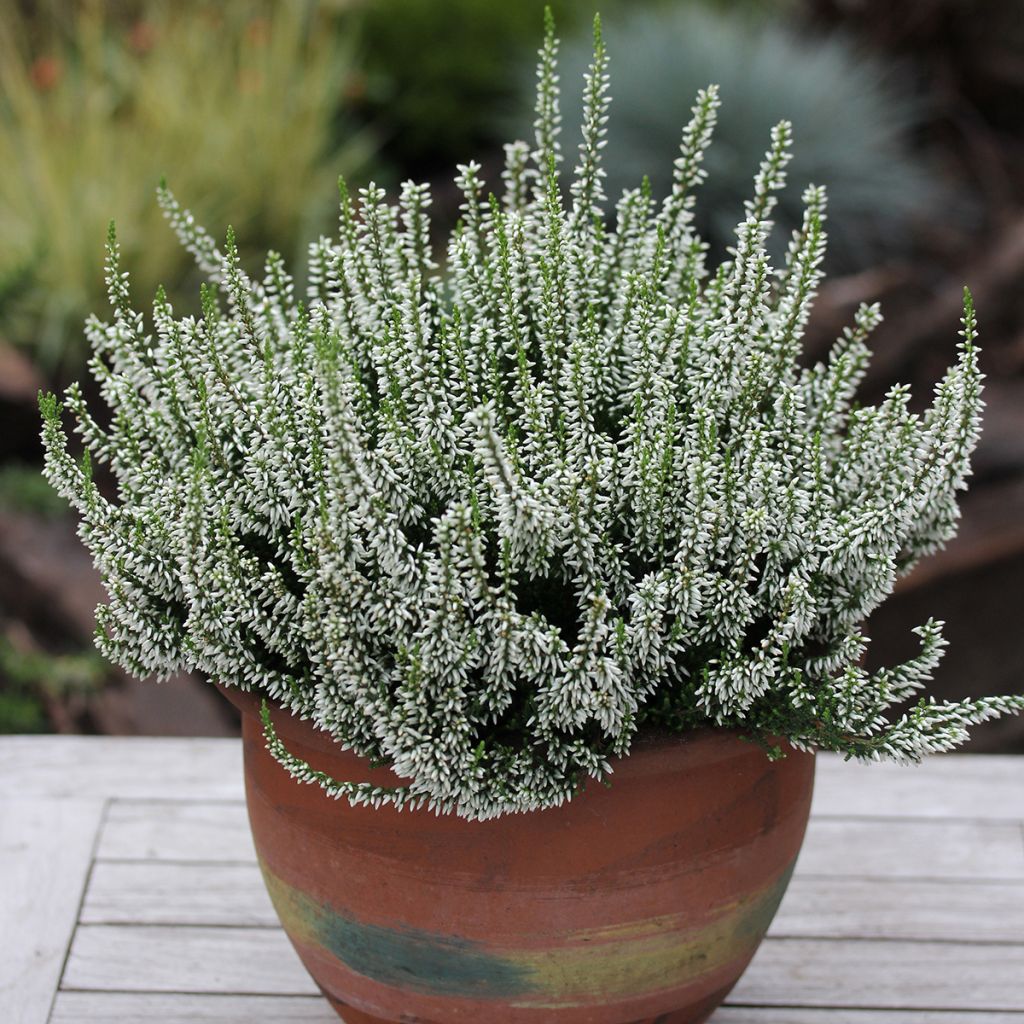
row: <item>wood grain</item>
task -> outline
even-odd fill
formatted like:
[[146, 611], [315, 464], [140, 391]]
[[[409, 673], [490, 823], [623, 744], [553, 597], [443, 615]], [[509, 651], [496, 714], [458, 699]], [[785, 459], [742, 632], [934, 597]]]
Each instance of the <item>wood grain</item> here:
[[1009, 821], [1024, 821], [1024, 788], [1020, 758], [1013, 755], [978, 755], [951, 753], [929, 757], [922, 764], [905, 766], [887, 762], [865, 764], [846, 762], [838, 755], [819, 755], [812, 816], [990, 819]]
[[97, 853], [99, 859], [243, 862], [255, 863], [256, 857], [244, 803], [164, 802], [117, 800], [111, 803]]
[[786, 1008], [737, 1007], [724, 1006], [713, 1015], [707, 1024], [1023, 1024], [1024, 1013], [1006, 1012], [937, 1011], [919, 1010], [867, 1010], [816, 1008], [812, 1009]]
[[[1024, 848], [1019, 825], [1014, 822], [819, 818], [811, 821], [797, 868], [798, 873], [832, 876], [911, 877], [1006, 880], [1024, 879]], [[97, 856], [101, 859], [256, 862], [244, 804], [231, 803], [119, 801], [111, 803]]]
[[[798, 876], [793, 879], [769, 933], [774, 936], [803, 937], [938, 940], [957, 942], [1024, 942], [1024, 882], [981, 883], [903, 879], [878, 879], [810, 878]], [[1018, 982], [1024, 989], [1024, 960]]]
[[0, 796], [56, 798], [93, 797], [158, 799], [169, 796], [179, 800], [244, 799], [241, 740], [234, 739], [64, 736], [0, 736]]
[[[806, 877], [796, 874], [771, 929], [772, 935], [792, 937], [939, 939], [950, 941], [1024, 942], [1024, 882], [1009, 883]], [[99, 862], [94, 865], [80, 920], [88, 924], [120, 924], [248, 926], [276, 927], [277, 919], [256, 865], [149, 862]]]
[[[241, 745], [238, 740], [128, 737], [34, 737], [12, 736], [0, 738], [0, 796], [91, 797], [158, 799], [165, 796], [179, 800], [242, 799]], [[845, 763], [838, 755], [820, 754], [813, 814], [845, 816], [1024, 820], [1024, 798], [1019, 761], [1011, 755], [938, 754], [919, 766]]]
[[[336, 1024], [339, 1019], [321, 997], [200, 996], [151, 994], [61, 992], [58, 997], [50, 1024], [194, 1024]], [[726, 1006], [715, 1013], [708, 1024], [1023, 1024], [1024, 1013], [993, 1013], [908, 1011], [882, 1011], [834, 1009], [752, 1008]]]
[[[338, 1024], [339, 1018], [321, 996], [302, 997], [272, 996], [211, 996], [117, 993], [63, 992], [58, 995], [50, 1024], [162, 1024], [192, 1024], [197, 1021], [206, 1024]], [[1000, 1020], [987, 1024], [1003, 1024]]]
[[[734, 992], [733, 1002], [769, 1006], [819, 1006], [887, 1009], [1024, 1010], [1021, 968], [1024, 963], [1024, 945], [856, 940], [767, 939]], [[81, 925], [76, 934], [64, 980], [64, 988], [100, 991], [179, 992], [219, 994], [313, 995], [316, 990], [281, 931], [266, 929]]]
[[278, 920], [265, 889], [261, 874], [255, 865], [182, 864], [154, 862], [96, 862], [80, 917], [82, 923], [252, 926], [277, 927]]
[[103, 808], [102, 800], [40, 801], [0, 799], [0, 996], [4, 1024], [46, 1024], [75, 924]]
[[764, 942], [732, 994], [731, 1002], [756, 1005], [883, 1009], [1024, 1011], [1024, 945], [981, 945], [965, 943], [860, 940], [768, 939]]
[[926, 878], [949, 879], [1024, 880], [1024, 847], [1019, 824], [1015, 822], [974, 822], [937, 820], [861, 819], [812, 818], [798, 862], [797, 873], [835, 877], [855, 875], [882, 878]]
[[290, 995], [316, 995], [318, 991], [283, 932], [279, 929], [186, 927], [81, 925], [75, 933], [62, 983], [65, 989], [109, 991]]

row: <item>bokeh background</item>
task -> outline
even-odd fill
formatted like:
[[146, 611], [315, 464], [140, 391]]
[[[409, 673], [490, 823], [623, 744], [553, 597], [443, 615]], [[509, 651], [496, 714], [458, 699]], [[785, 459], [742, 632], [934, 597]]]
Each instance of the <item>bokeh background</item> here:
[[[105, 305], [101, 262], [107, 222], [114, 218], [139, 302], [163, 284], [181, 311], [198, 305], [197, 281], [156, 205], [154, 191], [161, 174], [215, 235], [233, 224], [248, 258], [272, 246], [297, 264], [308, 241], [333, 230], [336, 177], [393, 186], [408, 178], [431, 182], [440, 229], [457, 217], [454, 166], [475, 157], [495, 180], [504, 141], [527, 135], [544, 0], [120, 0], [0, 0], [0, 731], [231, 735], [237, 728], [229, 708], [205, 682], [185, 676], [159, 685], [132, 680], [102, 662], [92, 649], [93, 609], [104, 595], [70, 517], [39, 476], [37, 393], [87, 374], [81, 323]], [[930, 691], [939, 698], [1024, 691], [1024, 0], [601, 0], [614, 96], [607, 167], [611, 194], [647, 175], [660, 192], [697, 88], [717, 81], [724, 101], [701, 203], [701, 227], [717, 254], [725, 251], [773, 122], [788, 116], [794, 124], [796, 154], [779, 214], [779, 238], [799, 215], [798, 196], [809, 180], [830, 187], [828, 278], [810, 328], [806, 359], [818, 359], [861, 301], [881, 301], [885, 315], [864, 397], [875, 401], [895, 380], [910, 382], [921, 405], [955, 353], [962, 286], [969, 284], [979, 307], [988, 410], [959, 537], [904, 580], [869, 622], [871, 667], [907, 657], [917, 648], [909, 629], [932, 615], [946, 620], [950, 648]], [[566, 130], [575, 125], [596, 0], [554, 0], [563, 46], [562, 85]], [[977, 728], [971, 750], [1024, 752], [1024, 719], [1008, 719]]]

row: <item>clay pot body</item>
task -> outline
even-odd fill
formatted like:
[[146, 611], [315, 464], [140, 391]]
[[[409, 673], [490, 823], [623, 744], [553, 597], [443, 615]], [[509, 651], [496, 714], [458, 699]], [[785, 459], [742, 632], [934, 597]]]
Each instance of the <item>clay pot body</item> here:
[[[583, 792], [559, 808], [479, 822], [431, 812], [359, 807], [327, 797], [318, 786], [296, 783], [265, 749], [256, 699], [237, 691], [223, 692], [243, 710], [246, 794], [251, 827], [264, 877], [281, 922], [309, 972], [347, 1023], [454, 1024], [696, 1024], [707, 1019], [746, 968], [778, 907], [799, 851], [809, 812], [814, 770], [814, 755], [794, 751], [772, 763], [759, 747], [726, 730], [639, 737], [628, 757], [614, 760], [610, 789], [589, 778]], [[399, 781], [390, 768], [375, 768], [302, 720], [276, 709], [274, 724], [289, 750], [336, 778], [393, 786]]]

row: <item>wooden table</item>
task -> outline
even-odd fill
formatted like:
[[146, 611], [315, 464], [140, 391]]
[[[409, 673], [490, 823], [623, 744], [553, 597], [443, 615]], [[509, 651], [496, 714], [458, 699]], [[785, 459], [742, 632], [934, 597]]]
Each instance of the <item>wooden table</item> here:
[[[240, 743], [230, 740], [9, 737], [0, 740], [0, 1016], [4, 1024], [144, 1024], [337, 1022], [279, 929], [256, 867], [243, 805]], [[945, 755], [916, 768], [848, 764], [833, 756], [820, 756], [812, 821], [794, 879], [768, 938], [715, 1024], [1024, 1024], [1024, 757]]]

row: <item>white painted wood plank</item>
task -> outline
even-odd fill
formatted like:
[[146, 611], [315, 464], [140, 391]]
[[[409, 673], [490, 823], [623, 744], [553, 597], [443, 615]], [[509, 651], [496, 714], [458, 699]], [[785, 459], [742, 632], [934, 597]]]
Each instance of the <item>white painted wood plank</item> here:
[[[234, 996], [73, 992], [60, 992], [49, 1024], [113, 1024], [192, 1024], [197, 1021], [209, 1024], [338, 1024], [339, 1018], [323, 997]], [[1003, 1024], [1000, 1020], [985, 1024]]]
[[180, 861], [231, 861], [255, 863], [256, 857], [244, 803], [240, 801], [221, 803], [189, 803], [116, 800], [109, 807], [97, 853], [97, 859], [169, 860]]
[[976, 755], [951, 753], [930, 757], [919, 765], [903, 766], [888, 762], [865, 764], [846, 762], [838, 755], [818, 754], [818, 766], [812, 815], [854, 815], [915, 818], [989, 818], [1005, 820], [1024, 820], [1024, 758], [1013, 755]]
[[1019, 823], [1013, 822], [984, 822], [925, 820], [812, 818], [798, 862], [797, 873], [833, 876], [858, 875], [880, 877], [1024, 880], [1024, 841]]
[[[0, 795], [62, 797], [103, 795], [126, 798], [232, 799], [242, 797], [241, 746], [238, 740], [125, 737], [11, 737], [0, 737]], [[904, 767], [886, 763], [862, 765], [828, 754], [820, 754], [815, 802], [815, 814], [899, 817], [950, 817], [1024, 820], [1024, 760], [1010, 755], [937, 755], [919, 766]]]
[[[767, 939], [732, 997], [733, 1003], [782, 1006], [870, 1007], [875, 1009], [1024, 1010], [1024, 945], [972, 945], [967, 943]], [[63, 984], [67, 990], [312, 995], [316, 990], [281, 932], [261, 929], [131, 927], [84, 925], [78, 929]]]
[[276, 929], [82, 925], [76, 931], [62, 983], [62, 988], [101, 991], [160, 992], [289, 995], [315, 995], [318, 991], [283, 932]]
[[1024, 942], [1024, 882], [982, 883], [893, 879], [821, 879], [796, 876], [792, 882], [769, 932], [770, 936], [928, 940], [942, 940], [968, 942]]
[[1023, 1024], [1024, 1013], [996, 1012], [897, 1010], [813, 1009], [738, 1007], [724, 1006], [713, 1015], [707, 1024]]
[[176, 925], [277, 926], [278, 920], [264, 886], [262, 877], [256, 865], [172, 864], [156, 862], [98, 862], [94, 865], [80, 919], [85, 924], [159, 924]]
[[[772, 928], [772, 935], [794, 937], [859, 938], [901, 938], [913, 940], [1024, 942], [1024, 882], [982, 883], [880, 879], [807, 878], [795, 876]], [[80, 920], [89, 924], [207, 925], [224, 926], [277, 926], [277, 919], [256, 866], [151, 862], [97, 862], [93, 869]]]
[[198, 799], [240, 799], [244, 798], [241, 740], [232, 739], [56, 736], [0, 736], [0, 797], [31, 798], [116, 797]]
[[[812, 819], [796, 873], [834, 876], [919, 877], [1004, 880], [1024, 878], [1024, 840], [1019, 825], [1008, 822], [921, 821], [854, 819]], [[160, 803], [141, 801], [114, 801], [109, 808], [97, 855], [98, 859], [256, 862], [244, 803]]]
[[1024, 945], [977, 945], [962, 943], [847, 940], [768, 939], [764, 943], [730, 997], [732, 1002], [757, 1006], [820, 1006], [881, 1009], [1007, 1010], [1024, 1011]]
[[101, 817], [103, 801], [43, 801], [0, 799], [0, 998], [5, 1024], [46, 1024], [73, 930]]

